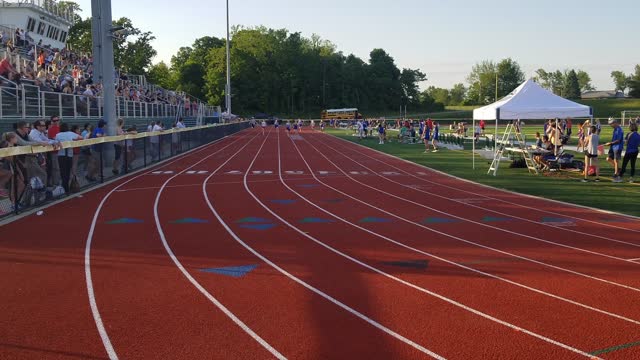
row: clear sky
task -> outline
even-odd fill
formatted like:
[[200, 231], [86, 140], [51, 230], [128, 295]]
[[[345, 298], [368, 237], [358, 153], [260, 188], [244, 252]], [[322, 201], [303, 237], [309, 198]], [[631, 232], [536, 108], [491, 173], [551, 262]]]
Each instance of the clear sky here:
[[[531, 1], [515, 0], [322, 0], [230, 0], [230, 24], [250, 26], [261, 25], [298, 31], [307, 36], [315, 33], [337, 45], [338, 50], [357, 55], [367, 62], [369, 52], [374, 48], [383, 48], [394, 57], [398, 67], [418, 68], [426, 73], [428, 80], [421, 87], [433, 86], [448, 87], [465, 80], [473, 64], [486, 59], [496, 61], [509, 56], [519, 62], [528, 78], [539, 68], [550, 70], [571, 68], [586, 70], [591, 76], [593, 85], [600, 90], [614, 89], [609, 72], [619, 69], [629, 74], [640, 61], [640, 22], [636, 19], [640, 9], [640, 0], [535, 0]], [[182, 46], [190, 46], [197, 37], [207, 36], [225, 37], [225, 1], [112, 0], [113, 18], [129, 17], [137, 28], [154, 33], [157, 38], [153, 45], [159, 53], [153, 62], [166, 61]], [[90, 15], [91, 0], [78, 0], [85, 17]]]

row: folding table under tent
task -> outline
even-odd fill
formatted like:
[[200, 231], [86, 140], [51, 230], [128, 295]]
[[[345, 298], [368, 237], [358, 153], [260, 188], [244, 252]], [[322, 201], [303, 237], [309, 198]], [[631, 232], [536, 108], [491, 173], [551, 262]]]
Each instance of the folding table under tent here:
[[[495, 149], [494, 160], [498, 153], [498, 122], [501, 120], [522, 120], [526, 119], [530, 120], [568, 118], [592, 118], [593, 113], [591, 107], [574, 102], [554, 94], [548, 90], [544, 89], [532, 79], [529, 79], [505, 97], [494, 103], [474, 110], [473, 113], [473, 128], [475, 132], [475, 120], [495, 120], [496, 123], [494, 139], [495, 143]], [[473, 166], [475, 169], [475, 139], [473, 145]]]

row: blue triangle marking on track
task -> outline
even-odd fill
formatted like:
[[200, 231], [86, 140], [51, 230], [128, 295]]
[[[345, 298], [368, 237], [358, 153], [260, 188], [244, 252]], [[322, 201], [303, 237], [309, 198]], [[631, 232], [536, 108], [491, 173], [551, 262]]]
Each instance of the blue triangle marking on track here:
[[270, 222], [270, 220], [256, 217], [246, 217], [236, 221], [236, 223], [266, 223]]
[[424, 220], [423, 223], [452, 223], [459, 222], [459, 220], [451, 218], [445, 218], [433, 217], [429, 217]]
[[383, 263], [384, 265], [400, 267], [409, 268], [421, 269], [425, 269], [428, 267], [429, 261], [427, 260], [411, 260], [407, 261], [399, 261], [385, 262]]
[[239, 226], [242, 228], [257, 230], [268, 230], [276, 226], [275, 224], [247, 224]]
[[361, 218], [360, 222], [367, 223], [388, 223], [392, 221], [393, 220], [383, 218], [371, 217], [366, 217], [362, 219]]
[[296, 200], [271, 200], [272, 204], [273, 203], [284, 205], [288, 205], [296, 203]]
[[201, 272], [213, 273], [218, 274], [224, 275], [236, 278], [242, 277], [256, 268], [259, 265], [245, 265], [243, 266], [236, 266], [220, 268], [210, 268], [200, 269]]
[[310, 218], [305, 218], [299, 221], [302, 223], [332, 223], [336, 221], [329, 219], [327, 219], [317, 218], [313, 217], [308, 217]]
[[172, 221], [169, 223], [178, 224], [191, 224], [206, 223], [210, 222], [208, 220], [193, 218], [182, 218], [184, 219], [180, 219]]
[[107, 222], [107, 224], [127, 224], [137, 223], [141, 223], [145, 222], [143, 220], [128, 218], [122, 218], [113, 220]]
[[564, 218], [545, 217], [542, 220], [543, 223], [567, 223], [572, 222], [572, 220], [565, 218]]
[[300, 184], [296, 186], [299, 186], [297, 187], [306, 188], [314, 188], [320, 186], [317, 184]]
[[486, 216], [481, 220], [484, 222], [497, 222], [510, 221], [514, 220], [512, 218], [500, 217], [494, 217]]

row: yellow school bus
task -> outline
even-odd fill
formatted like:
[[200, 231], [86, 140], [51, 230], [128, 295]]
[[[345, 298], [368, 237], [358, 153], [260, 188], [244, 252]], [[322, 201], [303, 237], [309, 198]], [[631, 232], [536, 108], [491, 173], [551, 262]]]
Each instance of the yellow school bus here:
[[359, 113], [357, 108], [347, 108], [343, 109], [333, 109], [323, 110], [321, 113], [321, 119], [326, 120], [336, 119], [341, 120], [345, 119], [350, 120], [362, 118], [361, 114]]

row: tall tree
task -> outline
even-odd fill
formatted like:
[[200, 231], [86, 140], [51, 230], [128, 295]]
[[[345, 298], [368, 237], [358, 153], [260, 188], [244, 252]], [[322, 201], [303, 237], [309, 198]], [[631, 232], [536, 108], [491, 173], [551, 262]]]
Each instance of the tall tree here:
[[498, 63], [497, 68], [497, 72], [498, 82], [497, 86], [498, 94], [498, 99], [502, 98], [510, 93], [522, 83], [525, 81], [525, 77], [518, 63], [510, 58], [507, 58]]
[[469, 87], [467, 94], [467, 103], [474, 104], [489, 104], [495, 97], [495, 83], [497, 66], [493, 61], [486, 60], [474, 65], [470, 74], [468, 75], [467, 80]]
[[551, 74], [549, 73], [545, 70], [541, 68], [537, 70], [536, 69], [536, 74], [535, 79], [541, 86], [547, 89], [552, 90], [551, 81]]
[[634, 74], [629, 77], [629, 96], [636, 98], [640, 98], [640, 65], [636, 65]]
[[582, 70], [578, 70], [577, 72], [577, 76], [579, 85], [581, 92], [590, 91], [595, 90], [591, 83], [591, 79], [588, 73]]
[[451, 99], [450, 93], [448, 89], [440, 88], [432, 86], [430, 86], [426, 91], [427, 93], [433, 100], [435, 102], [445, 105], [445, 106], [450, 105]]
[[67, 42], [67, 46], [77, 52], [84, 53], [92, 53], [92, 30], [91, 17], [84, 20], [76, 21], [70, 28]]
[[614, 82], [615, 88], [615, 90], [624, 92], [629, 87], [629, 83], [630, 77], [627, 76], [624, 72], [620, 71], [612, 71], [611, 73], [611, 77]]
[[577, 74], [574, 70], [570, 70], [567, 74], [565, 81], [565, 92], [564, 96], [569, 99], [580, 99], [581, 97], [580, 86], [578, 80]]
[[463, 105], [464, 100], [466, 95], [466, 89], [464, 85], [465, 84], [459, 83], [455, 84], [449, 92], [450, 98], [449, 104], [447, 105]]
[[166, 89], [176, 89], [176, 82], [168, 66], [163, 62], [158, 63], [150, 66], [148, 73], [148, 79], [150, 83], [156, 84]]

